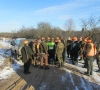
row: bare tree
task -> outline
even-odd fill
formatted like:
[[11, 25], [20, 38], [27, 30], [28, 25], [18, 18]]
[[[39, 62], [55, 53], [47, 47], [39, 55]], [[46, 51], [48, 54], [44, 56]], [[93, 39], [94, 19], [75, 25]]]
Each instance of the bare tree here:
[[50, 23], [43, 22], [39, 22], [37, 26], [38, 29], [40, 30], [44, 30], [51, 29], [51, 27]]
[[71, 31], [75, 29], [75, 24], [73, 19], [72, 18], [68, 19], [65, 23], [65, 27], [66, 31]]
[[93, 42], [96, 43], [98, 42], [98, 37], [100, 34], [99, 28], [100, 26], [100, 17], [96, 18], [97, 17], [90, 16], [89, 18], [85, 20], [86, 19], [81, 19], [81, 21], [82, 25], [81, 23], [82, 28], [84, 28], [84, 32], [85, 31], [87, 32], [83, 34], [89, 33], [87, 35], [92, 38]]
[[81, 19], [81, 21], [82, 25], [81, 23], [82, 28], [84, 28], [86, 30], [93, 30], [97, 28], [100, 24], [100, 17], [96, 18], [92, 16], [89, 17], [89, 18], [85, 20], [86, 19]]

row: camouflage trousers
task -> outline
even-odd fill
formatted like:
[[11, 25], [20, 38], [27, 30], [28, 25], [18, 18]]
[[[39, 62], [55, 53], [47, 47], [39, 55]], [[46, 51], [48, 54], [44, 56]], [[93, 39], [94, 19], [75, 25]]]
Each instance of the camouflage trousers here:
[[94, 57], [90, 56], [92, 57], [86, 57], [87, 63], [87, 73], [88, 75], [92, 75], [93, 73], [93, 63]]
[[97, 59], [97, 64], [100, 71], [100, 58], [99, 57], [95, 58]]
[[48, 66], [48, 60], [47, 56], [48, 58], [47, 54], [40, 54], [40, 66], [43, 66], [43, 62], [45, 66]]
[[63, 64], [63, 57], [56, 57], [58, 58], [58, 62], [61, 63], [62, 62]]

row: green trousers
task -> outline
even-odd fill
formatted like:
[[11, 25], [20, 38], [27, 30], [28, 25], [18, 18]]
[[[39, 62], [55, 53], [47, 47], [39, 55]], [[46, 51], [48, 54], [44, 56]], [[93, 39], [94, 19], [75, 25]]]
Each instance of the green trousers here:
[[88, 75], [92, 75], [93, 73], [93, 65], [94, 57], [90, 56], [92, 57], [86, 57], [87, 63], [87, 73]]
[[97, 59], [97, 63], [99, 71], [100, 71], [100, 58], [99, 57], [95, 58]]

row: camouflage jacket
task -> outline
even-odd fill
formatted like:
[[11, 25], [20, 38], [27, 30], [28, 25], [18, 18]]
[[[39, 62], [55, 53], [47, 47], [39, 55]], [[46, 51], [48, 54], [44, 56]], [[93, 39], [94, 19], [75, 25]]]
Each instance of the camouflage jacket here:
[[97, 57], [100, 57], [100, 44], [98, 44], [97, 49]]
[[64, 44], [61, 42], [59, 42], [56, 47], [56, 55], [60, 55], [61, 56], [64, 51]]

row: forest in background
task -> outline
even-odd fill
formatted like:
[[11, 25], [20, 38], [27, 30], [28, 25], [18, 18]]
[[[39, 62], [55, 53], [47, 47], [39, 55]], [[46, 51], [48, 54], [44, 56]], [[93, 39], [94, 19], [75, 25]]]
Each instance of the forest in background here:
[[38, 39], [42, 37], [40, 36], [43, 36], [47, 38], [48, 36], [53, 37], [61, 36], [65, 39], [66, 39], [70, 36], [71, 38], [75, 36], [79, 38], [80, 37], [82, 36], [84, 38], [86, 36], [88, 36], [92, 38], [94, 43], [97, 43], [95, 44], [99, 43], [100, 39], [100, 17], [96, 18], [91, 16], [92, 17], [90, 17], [87, 19], [81, 19], [81, 25], [82, 29], [79, 31], [75, 30], [75, 25], [73, 19], [69, 19], [65, 22], [65, 26], [64, 24], [66, 30], [62, 30], [61, 28], [52, 26], [50, 23], [44, 22], [40, 22], [37, 24], [37, 28], [35, 28], [31, 27], [27, 28], [24, 26], [19, 30], [18, 31], [14, 30], [10, 33], [3, 33], [5, 32], [0, 33], [0, 37], [15, 38], [13, 39], [18, 38], [26, 38], [31, 39], [29, 38], [33, 39], [36, 38]]

